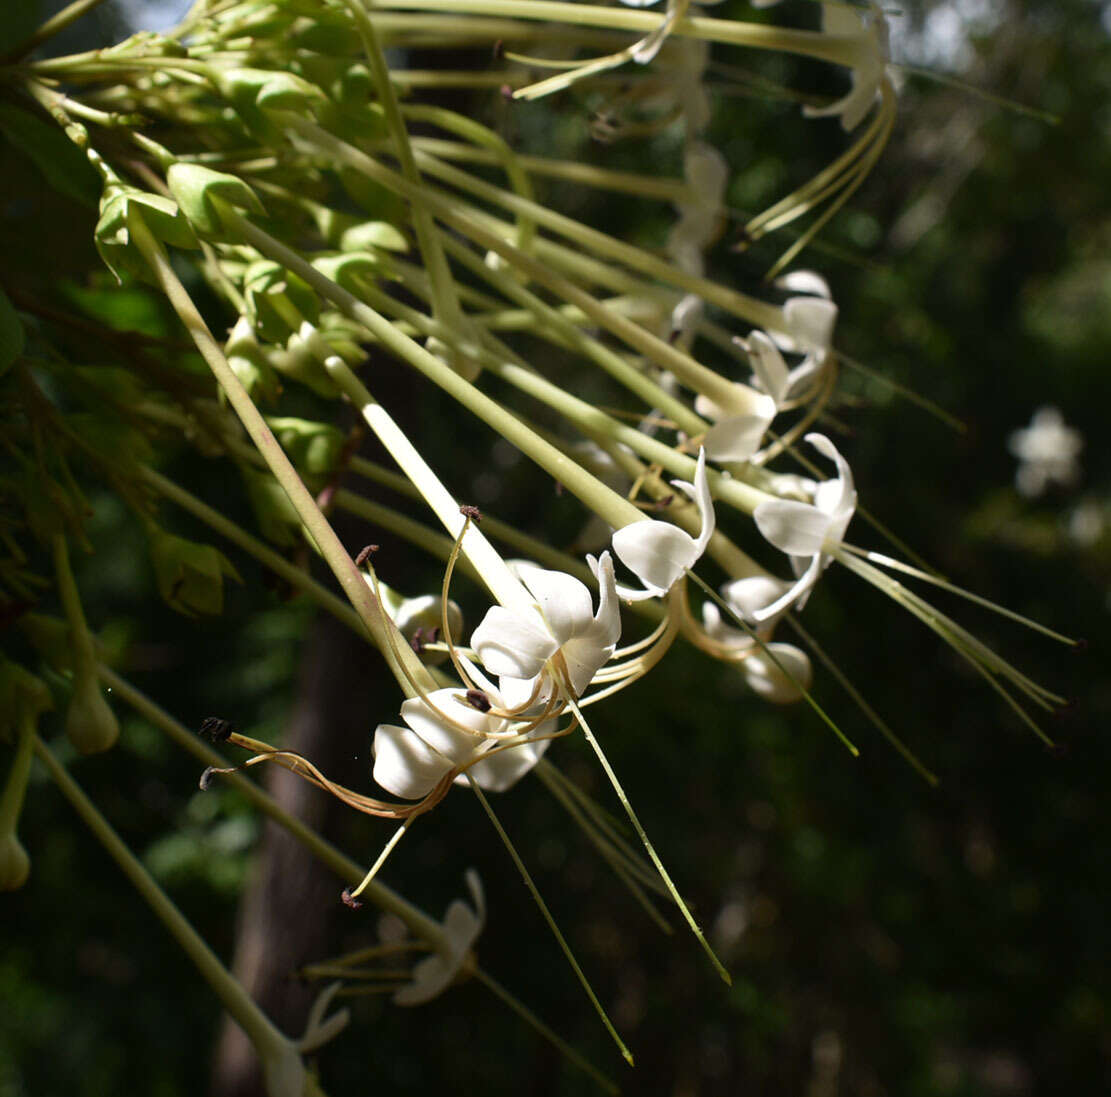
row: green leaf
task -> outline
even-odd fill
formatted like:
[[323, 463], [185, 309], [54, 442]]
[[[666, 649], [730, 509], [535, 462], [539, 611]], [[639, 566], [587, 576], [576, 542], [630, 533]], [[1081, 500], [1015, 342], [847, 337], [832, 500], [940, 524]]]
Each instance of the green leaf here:
[[27, 111], [8, 103], [0, 103], [0, 130], [11, 144], [35, 164], [52, 189], [83, 205], [95, 208], [98, 204], [101, 188], [97, 175], [80, 150], [56, 127], [43, 121]]
[[25, 339], [23, 325], [5, 292], [0, 288], [0, 375], [1, 377], [20, 355], [24, 349]]

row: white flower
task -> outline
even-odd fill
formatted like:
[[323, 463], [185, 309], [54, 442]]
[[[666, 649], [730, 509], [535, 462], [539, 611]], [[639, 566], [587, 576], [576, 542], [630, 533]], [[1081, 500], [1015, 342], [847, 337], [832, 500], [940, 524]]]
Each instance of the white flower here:
[[[375, 760], [372, 777], [380, 786], [401, 799], [419, 800], [429, 794], [450, 771], [465, 766], [477, 784], [487, 791], [500, 792], [509, 789], [539, 761], [548, 746], [557, 724], [556, 719], [548, 719], [529, 731], [524, 741], [499, 749], [487, 759], [481, 756], [493, 751], [510, 736], [515, 722], [475, 707], [463, 690], [449, 687], [431, 692], [426, 698], [412, 698], [402, 703], [401, 714], [408, 728], [382, 724], [376, 728], [373, 746]], [[507, 702], [503, 695], [471, 667], [470, 671], [478, 677], [490, 708], [504, 710]], [[465, 783], [468, 779], [461, 773], [455, 783]]]
[[754, 511], [755, 522], [762, 535], [773, 545], [789, 554], [796, 577], [795, 583], [775, 601], [751, 614], [757, 622], [766, 622], [794, 604], [801, 609], [822, 572], [832, 560], [828, 551], [842, 540], [855, 510], [857, 497], [850, 468], [832, 442], [822, 434], [810, 433], [805, 438], [821, 454], [837, 465], [838, 478], [816, 484], [812, 504], [780, 499], [761, 503]]
[[1052, 481], [1068, 487], [1077, 481], [1080, 471], [1077, 457], [1083, 446], [1083, 437], [1079, 432], [1067, 426], [1059, 409], [1051, 406], [1042, 406], [1035, 411], [1029, 427], [1019, 429], [1011, 433], [1008, 440], [1008, 449], [1021, 462], [1016, 472], [1016, 488], [1024, 495], [1031, 497], [1040, 495]]
[[706, 456], [704, 448], [699, 454], [693, 484], [683, 481], [672, 481], [673, 485], [691, 498], [697, 505], [701, 518], [701, 530], [697, 539], [670, 523], [653, 519], [634, 522], [616, 531], [611, 542], [616, 555], [644, 583], [645, 589], [640, 591], [618, 586], [617, 593], [621, 598], [631, 601], [663, 596], [680, 577], [693, 567], [705, 550], [715, 528], [715, 518], [705, 465]]
[[568, 574], [525, 563], [517, 565], [516, 573], [536, 601], [529, 613], [494, 605], [473, 633], [470, 644], [488, 672], [499, 677], [501, 691], [513, 708], [531, 698], [539, 702], [550, 696], [557, 677], [575, 698], [582, 695], [601, 666], [613, 655], [621, 628], [611, 554], [604, 552], [595, 569], [599, 582], [598, 611], [594, 613], [591, 593], [583, 583]]
[[[776, 286], [796, 294], [788, 299], [783, 306], [784, 330], [767, 333], [755, 329], [745, 340], [734, 336], [734, 342], [746, 352], [753, 370], [753, 384], [768, 395], [751, 397], [751, 389], [737, 385], [738, 394], [747, 393], [747, 407], [731, 414], [703, 396], [696, 397], [695, 408], [700, 414], [715, 421], [703, 440], [708, 457], [717, 462], [746, 461], [756, 453], [777, 412], [789, 402], [803, 397], [823, 371], [829, 359], [833, 330], [838, 310], [830, 298], [829, 287], [822, 277], [811, 271], [798, 271], [777, 280]], [[789, 369], [781, 351], [802, 355], [801, 362]]]
[[669, 234], [666, 250], [678, 267], [688, 273], [701, 275], [703, 268], [703, 252], [720, 234], [724, 213], [724, 197], [729, 171], [727, 162], [717, 149], [703, 141], [689, 141], [684, 158], [684, 175], [689, 195], [687, 199], [677, 204], [679, 218]]
[[784, 704], [793, 703], [801, 699], [804, 691], [809, 690], [812, 683], [812, 666], [806, 653], [791, 644], [775, 642], [759, 646], [751, 636], [724, 623], [717, 605], [707, 601], [702, 608], [703, 624], [707, 634], [712, 640], [734, 650], [749, 652], [739, 665], [747, 683], [754, 692], [772, 703]]
[[889, 49], [889, 40], [887, 24], [879, 5], [872, 0], [868, 11], [840, 2], [824, 3], [822, 13], [822, 32], [830, 36], [855, 38], [859, 39], [859, 47], [856, 60], [851, 69], [852, 87], [848, 94], [825, 107], [804, 107], [804, 114], [809, 117], [839, 116], [844, 130], [849, 133], [862, 122], [874, 103], [884, 76]]
[[504, 719], [481, 711], [468, 702], [462, 690], [450, 687], [433, 691], [425, 698], [411, 698], [402, 703], [400, 712], [408, 728], [382, 724], [377, 727], [374, 737], [374, 780], [390, 793], [404, 799], [420, 800], [434, 789], [451, 769], [467, 764], [493, 744], [490, 735], [505, 730], [507, 725]]
[[413, 967], [411, 981], [395, 993], [393, 999], [398, 1005], [411, 1006], [427, 1003], [444, 991], [455, 979], [484, 926], [486, 913], [483, 889], [478, 874], [470, 868], [464, 876], [474, 905], [473, 909], [460, 899], [453, 900], [446, 911], [442, 926], [445, 940], [437, 952], [419, 961]]
[[[653, 60], [670, 32], [675, 22], [684, 16], [692, 0], [668, 0], [664, 21], [637, 44], [633, 52], [633, 59], [641, 64], [646, 64]], [[620, 0], [625, 5], [639, 8], [654, 6], [659, 0]], [[721, 3], [723, 0], [695, 0], [699, 5], [709, 6]]]

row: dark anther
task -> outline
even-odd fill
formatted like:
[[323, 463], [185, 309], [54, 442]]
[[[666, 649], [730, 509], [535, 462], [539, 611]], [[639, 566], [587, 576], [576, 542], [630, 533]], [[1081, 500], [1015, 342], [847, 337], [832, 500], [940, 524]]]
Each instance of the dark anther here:
[[203, 771], [199, 780], [199, 787], [201, 791], [208, 791], [213, 777], [218, 767], [210, 766]]
[[222, 718], [208, 717], [203, 720], [200, 726], [198, 734], [216, 744], [227, 741], [235, 729], [231, 721]]
[[677, 328], [672, 328], [669, 332], [667, 339], [668, 344], [674, 345], [681, 333], [681, 329]]
[[469, 704], [475, 709], [483, 713], [489, 712], [491, 708], [491, 702], [484, 692], [476, 689], [469, 689], [466, 693], [466, 698]]
[[676, 496], [672, 493], [658, 500], [655, 506], [659, 510], [664, 510], [672, 504]]
[[410, 644], [414, 652], [421, 654], [424, 650], [425, 643], [424, 638], [424, 631], [423, 627], [418, 626], [415, 631], [411, 639]]
[[1071, 754], [1071, 750], [1067, 743], [1053, 743], [1048, 748], [1049, 753], [1055, 758], [1063, 760], [1069, 758]]
[[565, 490], [563, 483], [559, 481], [555, 481], [555, 494], [559, 497], [563, 497]]
[[492, 55], [495, 60], [501, 59], [504, 54], [504, 44], [503, 40], [499, 39], [493, 45]]
[[459, 509], [461, 514], [468, 518], [476, 524], [481, 522], [482, 516], [478, 507], [468, 504], [463, 504]]
[[440, 626], [434, 626], [426, 632], [427, 643], [435, 643], [438, 641], [440, 633]]
[[1089, 645], [1087, 640], [1084, 638], [1080, 638], [1073, 644], [1073, 650], [1076, 652], [1083, 652], [1087, 650]]
[[513, 90], [509, 84], [503, 84], [500, 88], [500, 93], [503, 98], [508, 101], [513, 101]]
[[344, 904], [351, 909], [356, 910], [361, 909], [363, 902], [353, 897], [351, 887], [346, 887], [341, 894], [341, 899]]
[[370, 556], [379, 550], [378, 544], [368, 544], [362, 548], [355, 558], [354, 561], [356, 567], [361, 567], [367, 560]]

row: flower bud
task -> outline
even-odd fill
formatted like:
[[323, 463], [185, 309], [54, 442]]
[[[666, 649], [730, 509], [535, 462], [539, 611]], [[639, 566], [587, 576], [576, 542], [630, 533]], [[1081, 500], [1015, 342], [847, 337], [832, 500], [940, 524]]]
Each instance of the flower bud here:
[[306, 322], [315, 324], [319, 318], [320, 304], [314, 291], [302, 280], [277, 263], [267, 260], [259, 260], [247, 267], [243, 277], [243, 285], [249, 317], [263, 338], [275, 343], [285, 342], [292, 334], [297, 334]]
[[401, 231], [388, 221], [371, 220], [361, 222], [345, 230], [340, 241], [340, 248], [345, 251], [372, 251], [376, 249], [404, 253], [410, 250], [409, 242]]
[[12, 830], [0, 836], [0, 892], [18, 890], [25, 884], [30, 872], [30, 858], [15, 832]]
[[219, 614], [223, 608], [223, 580], [226, 575], [241, 582], [237, 572], [229, 560], [214, 547], [195, 543], [167, 532], [157, 527], [152, 527], [149, 538], [149, 549], [160, 594], [171, 607], [186, 615]]
[[811, 663], [806, 653], [790, 644], [777, 642], [754, 651], [740, 664], [747, 683], [753, 691], [768, 701], [779, 704], [795, 703], [803, 697], [803, 691], [809, 691], [813, 679]]
[[259, 214], [265, 213], [264, 207], [251, 188], [237, 176], [207, 168], [200, 165], [179, 162], [172, 165], [166, 173], [167, 186], [182, 212], [196, 231], [204, 236], [226, 238], [228, 233], [219, 214], [218, 201]]
[[252, 326], [247, 317], [241, 316], [231, 331], [224, 349], [229, 365], [255, 403], [270, 403], [276, 401], [281, 391], [281, 383], [277, 375], [267, 361], [262, 348], [255, 337]]
[[268, 417], [267, 422], [301, 475], [307, 480], [321, 480], [331, 476], [336, 469], [345, 443], [344, 433], [332, 425], [293, 417]]
[[94, 232], [95, 243], [102, 260], [121, 282], [123, 271], [142, 281], [153, 283], [154, 279], [145, 258], [131, 241], [128, 217], [135, 208], [155, 238], [170, 246], [193, 249], [200, 247], [196, 235], [175, 201], [162, 195], [146, 193], [137, 188], [116, 183], [106, 187], [101, 200], [99, 219]]
[[75, 674], [73, 691], [65, 719], [65, 729], [67, 737], [78, 752], [84, 755], [102, 753], [113, 746], [119, 734], [119, 725], [115, 715], [103, 694], [96, 675], [91, 669], [83, 671], [79, 668]]

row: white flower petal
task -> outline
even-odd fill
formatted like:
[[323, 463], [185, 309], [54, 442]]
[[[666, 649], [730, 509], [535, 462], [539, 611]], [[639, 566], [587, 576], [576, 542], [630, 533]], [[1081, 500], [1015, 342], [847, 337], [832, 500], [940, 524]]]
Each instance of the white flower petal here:
[[804, 606], [810, 592], [816, 584], [823, 568], [820, 555], [816, 555], [811, 558], [809, 565], [803, 573], [787, 591], [773, 603], [754, 613], [755, 620], [759, 623], [769, 622], [797, 603], [800, 609]]
[[753, 652], [742, 662], [742, 669], [747, 683], [757, 694], [774, 703], [792, 703], [802, 698], [804, 690], [809, 690], [812, 684], [813, 675], [811, 663], [806, 653], [794, 646], [786, 643], [772, 643], [763, 648]]
[[[514, 747], [496, 752], [474, 764], [468, 771], [480, 787], [485, 791], [504, 792], [513, 786], [535, 766], [543, 756], [553, 741], [549, 738], [534, 739], [530, 739]], [[550, 720], [543, 723], [533, 732], [531, 736], [550, 736], [556, 729], [556, 721]], [[457, 783], [466, 781], [462, 774]]]
[[559, 644], [548, 631], [539, 615], [533, 618], [500, 606], [492, 606], [472, 634], [471, 645], [490, 674], [528, 679], [538, 674], [547, 660], [558, 650]]
[[[837, 480], [820, 482], [815, 491], [815, 506], [831, 516], [842, 517], [847, 508], [850, 516], [856, 504], [856, 495], [853, 477], [850, 466], [834, 445], [826, 436], [813, 432], [805, 435], [805, 440], [821, 454], [836, 465], [838, 472]], [[844, 526], [837, 535], [838, 540], [843, 536]]]
[[753, 639], [739, 629], [726, 624], [717, 605], [708, 601], [703, 603], [702, 610], [703, 627], [709, 637], [716, 642], [733, 649], [742, 650], [753, 645]]
[[652, 519], [634, 522], [615, 532], [612, 541], [614, 553], [645, 584], [646, 592], [631, 591], [624, 587], [617, 588], [620, 598], [636, 600], [665, 594], [698, 558], [694, 538], [671, 523]]
[[485, 733], [502, 729], [504, 721], [482, 712], [465, 702], [461, 690], [444, 688], [430, 693], [427, 699], [411, 698], [402, 703], [400, 710], [404, 721], [423, 742], [453, 765], [464, 764], [478, 752], [485, 750], [490, 741], [485, 738]]
[[695, 542], [696, 560], [702, 555], [714, 531], [716, 520], [706, 466], [706, 454], [704, 449], [700, 449], [698, 457], [693, 485], [683, 481], [672, 481], [672, 485], [680, 489], [696, 503], [701, 517], [701, 531]]
[[787, 292], [805, 294], [831, 299], [831, 292], [828, 283], [824, 277], [813, 271], [805, 270], [791, 272], [777, 279], [773, 284], [778, 288]]
[[442, 950], [420, 961], [413, 967], [411, 981], [395, 993], [393, 1000], [400, 1005], [411, 1006], [424, 1003], [436, 997], [454, 981], [466, 956], [483, 928], [486, 915], [485, 903], [480, 880], [474, 870], [468, 870], [465, 878], [475, 906], [474, 911], [461, 900], [454, 900], [449, 906], [443, 923], [446, 939]]
[[737, 615], [750, 623], [755, 622], [759, 613], [777, 601], [792, 587], [791, 583], [769, 576], [754, 576], [730, 581], [722, 586], [720, 591], [722, 596]]
[[756, 453], [772, 420], [764, 416], [746, 415], [726, 418], [712, 426], [704, 436], [703, 443], [706, 454], [712, 461], [721, 462], [746, 461]]
[[827, 352], [831, 345], [834, 328], [838, 314], [838, 308], [831, 300], [813, 296], [790, 297], [784, 304], [783, 313], [788, 335], [794, 348], [802, 351], [813, 350]]
[[518, 565], [518, 575], [535, 598], [551, 636], [561, 645], [593, 620], [593, 610], [591, 594], [585, 585], [577, 579], [563, 572], [543, 569], [535, 565]]
[[787, 392], [789, 383], [789, 373], [781, 353], [766, 333], [755, 329], [748, 337], [745, 346], [749, 353], [753, 371], [764, 389], [771, 397], [777, 409], [781, 405]]
[[418, 800], [428, 795], [449, 769], [451, 764], [425, 744], [410, 730], [391, 725], [379, 725], [374, 733], [373, 748], [374, 758], [373, 777], [376, 783], [391, 794], [403, 799]]
[[791, 500], [774, 500], [759, 504], [752, 515], [760, 532], [773, 546], [790, 555], [808, 557], [820, 553], [830, 526], [830, 517], [815, 506]]

